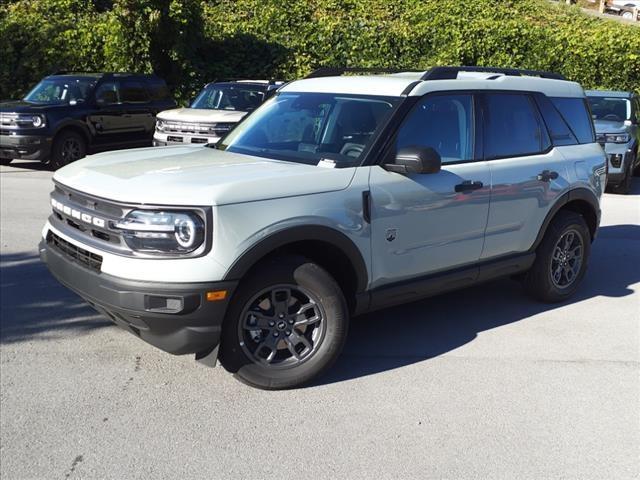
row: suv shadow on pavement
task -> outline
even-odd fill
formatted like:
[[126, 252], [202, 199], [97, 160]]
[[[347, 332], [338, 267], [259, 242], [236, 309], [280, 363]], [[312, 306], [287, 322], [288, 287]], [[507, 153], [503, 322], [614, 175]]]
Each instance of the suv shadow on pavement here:
[[640, 251], [622, 248], [622, 242], [640, 241], [640, 225], [613, 225], [602, 227], [593, 245], [589, 269], [583, 283], [575, 296], [567, 302], [556, 304], [544, 304], [528, 299], [518, 282], [505, 279], [413, 303], [376, 312], [352, 320], [346, 347], [333, 368], [312, 385], [328, 384], [384, 372], [433, 358], [458, 348], [474, 340], [479, 333], [516, 322], [538, 314], [595, 297], [623, 297], [635, 293], [630, 286], [640, 281]]
[[56, 281], [35, 253], [18, 253], [16, 254], [3, 254], [0, 260], [0, 343], [5, 344], [17, 342], [47, 339], [54, 335], [62, 335], [82, 333], [113, 325], [102, 317], [77, 296]]
[[[528, 299], [523, 293], [519, 283], [508, 280], [500, 280], [479, 286], [414, 303], [379, 311], [353, 320], [346, 347], [332, 370], [312, 385], [328, 384], [379, 373], [433, 358], [473, 341], [478, 333], [525, 319], [531, 316], [557, 308], [563, 304], [541, 304]], [[50, 338], [59, 335], [77, 335], [110, 326], [113, 324], [92, 310], [81, 299], [59, 284], [51, 275], [35, 253], [3, 254], [1, 261], [1, 298], [0, 343], [4, 344]], [[594, 297], [623, 297], [634, 293], [630, 286], [640, 281], [640, 271], [636, 267], [640, 262], [640, 252], [618, 247], [618, 243], [640, 240], [640, 225], [614, 225], [602, 227], [593, 248], [589, 271], [577, 295], [566, 304], [575, 303]]]

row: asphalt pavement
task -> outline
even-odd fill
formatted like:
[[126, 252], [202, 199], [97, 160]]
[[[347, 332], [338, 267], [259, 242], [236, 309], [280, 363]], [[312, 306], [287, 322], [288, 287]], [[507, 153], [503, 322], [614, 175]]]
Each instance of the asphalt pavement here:
[[37, 243], [49, 209], [50, 173], [29, 162], [18, 162], [0, 169], [1, 314], [0, 327], [0, 477], [4, 479], [260, 479], [264, 478], [425, 479], [636, 479], [640, 477], [640, 181], [636, 179], [631, 196], [604, 195], [602, 227], [593, 248], [589, 272], [577, 296], [563, 305], [538, 304], [523, 295], [518, 284], [507, 279], [365, 316], [354, 321], [346, 349], [331, 373], [305, 389], [269, 393], [245, 387], [220, 367], [211, 370], [188, 357], [169, 356], [110, 324], [52, 278], [37, 257]]

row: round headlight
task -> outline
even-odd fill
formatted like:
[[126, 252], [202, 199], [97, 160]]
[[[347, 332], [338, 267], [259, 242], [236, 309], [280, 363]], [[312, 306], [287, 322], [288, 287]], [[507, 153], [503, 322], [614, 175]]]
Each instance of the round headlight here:
[[41, 116], [37, 116], [37, 115], [32, 117], [32, 123], [34, 127], [38, 128], [42, 126], [43, 126], [44, 122], [43, 118]]
[[196, 239], [196, 226], [194, 222], [191, 218], [185, 216], [180, 218], [176, 219], [175, 230], [175, 236], [176, 240], [181, 247], [188, 249], [192, 247]]

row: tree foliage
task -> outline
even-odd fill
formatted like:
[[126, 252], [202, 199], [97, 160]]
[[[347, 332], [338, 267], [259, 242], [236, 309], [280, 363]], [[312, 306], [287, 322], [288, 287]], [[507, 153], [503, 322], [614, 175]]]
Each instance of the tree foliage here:
[[224, 77], [267, 77], [296, 78], [321, 65], [396, 67], [420, 70], [433, 65], [484, 65], [552, 70], [559, 72], [589, 88], [640, 90], [640, 28], [586, 16], [577, 9], [538, 0], [131, 0], [17, 0], [0, 7], [0, 98], [18, 97], [43, 76], [59, 68], [73, 70], [154, 72], [165, 78], [178, 98], [185, 99], [193, 95], [205, 82]]

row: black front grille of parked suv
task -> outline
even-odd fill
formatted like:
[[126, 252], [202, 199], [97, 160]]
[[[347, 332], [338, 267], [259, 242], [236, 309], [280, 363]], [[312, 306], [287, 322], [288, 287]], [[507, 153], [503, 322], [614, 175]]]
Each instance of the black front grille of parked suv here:
[[49, 231], [46, 238], [47, 244], [54, 248], [66, 256], [91, 269], [100, 272], [103, 258], [99, 255], [95, 254], [76, 246], [73, 244], [63, 239], [51, 231]]

